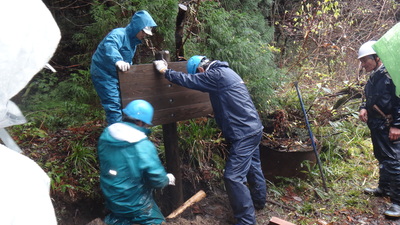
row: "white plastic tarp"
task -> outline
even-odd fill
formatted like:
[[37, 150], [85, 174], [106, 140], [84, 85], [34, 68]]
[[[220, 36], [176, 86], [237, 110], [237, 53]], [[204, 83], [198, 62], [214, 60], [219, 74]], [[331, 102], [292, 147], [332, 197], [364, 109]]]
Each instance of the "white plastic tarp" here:
[[60, 31], [55, 21], [50, 12], [41, 0], [0, 0], [0, 64], [0, 128], [14, 125], [24, 123], [25, 119], [18, 108], [10, 99], [26, 86], [33, 76], [39, 72], [51, 58], [56, 49], [60, 39]]
[[[13, 142], [3, 127], [24, 123], [25, 119], [20, 110], [10, 99], [26, 86], [33, 76], [41, 70], [50, 59], [55, 51], [60, 39], [60, 31], [53, 17], [41, 0], [0, 0], [0, 108], [0, 138], [6, 143], [5, 138], [9, 138], [9, 142]], [[27, 157], [13, 151], [0, 143], [0, 209], [1, 215], [0, 224], [15, 225], [35, 224], [48, 225], [55, 225], [57, 222], [50, 196], [50, 180], [46, 173], [33, 161]]]
[[7, 225], [26, 225], [30, 224], [35, 225], [55, 225], [57, 222], [53, 206], [49, 195], [50, 189], [50, 180], [46, 173], [32, 160], [25, 156], [12, 150], [1, 144], [0, 145], [0, 170], [2, 171], [0, 177], [1, 181], [0, 192], [0, 209], [1, 215], [0, 220], [0, 224]]

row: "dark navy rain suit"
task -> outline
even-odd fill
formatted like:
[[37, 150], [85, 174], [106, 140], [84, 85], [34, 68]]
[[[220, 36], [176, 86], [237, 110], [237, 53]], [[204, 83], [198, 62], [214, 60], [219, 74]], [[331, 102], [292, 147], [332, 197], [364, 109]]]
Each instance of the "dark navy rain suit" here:
[[100, 163], [100, 185], [106, 201], [106, 206], [112, 213], [105, 217], [105, 222], [110, 225], [152, 224], [161, 224], [165, 219], [153, 198], [152, 191], [157, 188], [162, 188], [168, 185], [169, 180], [154, 145], [147, 137], [149, 130], [131, 123], [123, 122], [119, 122], [111, 125], [104, 130], [100, 137], [98, 145], [98, 155]]
[[118, 77], [116, 65], [115, 65], [117, 61], [124, 61], [132, 64], [132, 60], [136, 50], [136, 46], [143, 42], [136, 37], [137, 33], [147, 26], [152, 27], [157, 25], [148, 12], [142, 10], [135, 13], [130, 22], [125, 28], [117, 28], [111, 31], [101, 42], [98, 46], [92, 58], [91, 67], [90, 71], [93, 84], [101, 100], [101, 103], [106, 113], [107, 121], [109, 125], [122, 120], [121, 104], [120, 97]]
[[[389, 191], [392, 203], [400, 204], [400, 141], [393, 141], [389, 140], [389, 132], [390, 126], [400, 128], [400, 99], [395, 94], [395, 86], [385, 67], [383, 65], [372, 73], [365, 87], [365, 95], [366, 99], [360, 107], [367, 110], [368, 119], [367, 123], [371, 133], [374, 155], [378, 159], [380, 171], [379, 184], [379, 188], [385, 192]], [[383, 116], [379, 114], [377, 110], [373, 109], [373, 105], [377, 105], [384, 114], [393, 116], [393, 120], [388, 126], [385, 124], [386, 120]]]
[[[261, 168], [259, 148], [259, 144], [261, 140], [263, 127], [258, 114], [246, 87], [243, 81], [237, 73], [230, 69], [227, 62], [213, 61], [205, 73], [187, 74], [171, 70], [166, 71], [165, 76], [169, 81], [186, 87], [204, 92], [208, 92], [213, 108], [216, 121], [223, 133], [226, 140], [230, 142], [231, 146], [225, 168], [224, 179], [227, 192], [235, 217], [239, 224], [256, 224], [254, 204], [259, 205], [264, 205], [266, 201], [266, 183]], [[249, 188], [245, 185], [247, 181]]]

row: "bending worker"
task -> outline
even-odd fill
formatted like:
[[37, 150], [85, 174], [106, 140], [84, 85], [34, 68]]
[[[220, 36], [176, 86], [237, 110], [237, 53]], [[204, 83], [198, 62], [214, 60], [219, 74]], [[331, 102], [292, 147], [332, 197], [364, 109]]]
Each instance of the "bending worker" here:
[[246, 87], [243, 81], [237, 73], [230, 69], [227, 62], [217, 61], [211, 61], [206, 56], [196, 56], [190, 58], [187, 64], [187, 68], [188, 74], [167, 69], [168, 66], [165, 60], [155, 60], [154, 64], [157, 70], [164, 75], [170, 81], [185, 87], [209, 93], [217, 124], [221, 129], [226, 140], [230, 142], [231, 146], [225, 168], [224, 179], [227, 192], [237, 223], [241, 225], [248, 224], [256, 224], [255, 213], [255, 209], [260, 209], [264, 208], [266, 200], [266, 183], [261, 168], [259, 146], [262, 136], [263, 127], [258, 114]]
[[145, 127], [151, 124], [154, 109], [149, 102], [142, 100], [134, 100], [127, 105], [123, 110], [124, 116], [123, 122], [114, 123], [106, 128], [101, 135], [98, 144], [98, 153], [100, 164], [100, 185], [106, 201], [106, 206], [111, 212], [104, 220], [108, 225], [147, 224], [160, 224], [165, 221], [164, 217], [154, 200], [152, 193], [155, 188], [162, 188], [168, 185], [175, 185], [175, 177], [171, 174], [167, 174], [159, 159], [157, 151], [154, 145], [148, 138], [149, 130]]
[[[374, 155], [379, 163], [379, 183], [377, 188], [366, 188], [364, 191], [368, 194], [372, 194], [378, 196], [390, 196], [392, 203], [389, 209], [384, 212], [385, 215], [391, 217], [400, 217], [400, 122], [400, 100], [395, 93], [395, 86], [388, 72], [378, 56], [371, 46], [377, 41], [369, 41], [362, 45], [359, 50], [358, 58], [366, 72], [371, 72], [367, 83], [365, 87], [365, 99], [360, 108], [359, 117], [361, 121], [366, 122], [371, 132], [371, 136]], [[392, 121], [389, 117], [393, 117]]]
[[92, 58], [90, 73], [96, 91], [100, 98], [101, 102], [106, 114], [106, 118], [109, 125], [122, 120], [121, 103], [120, 97], [118, 75], [117, 68], [124, 72], [128, 71], [135, 53], [137, 45], [141, 44], [143, 39], [148, 35], [152, 35], [151, 28], [157, 26], [153, 19], [147, 11], [142, 10], [135, 13], [132, 18], [130, 23], [125, 28], [117, 28], [111, 31], [101, 42], [98, 46]]

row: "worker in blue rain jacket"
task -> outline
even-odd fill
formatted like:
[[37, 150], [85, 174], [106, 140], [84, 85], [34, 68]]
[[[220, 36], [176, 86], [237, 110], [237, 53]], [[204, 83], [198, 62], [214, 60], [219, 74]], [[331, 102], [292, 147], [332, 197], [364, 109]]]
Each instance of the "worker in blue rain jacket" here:
[[365, 99], [360, 107], [359, 117], [361, 121], [366, 122], [371, 132], [371, 136], [374, 155], [379, 163], [379, 178], [378, 187], [374, 188], [365, 188], [363, 192], [378, 196], [390, 197], [392, 204], [384, 213], [387, 217], [400, 218], [400, 124], [400, 99], [395, 93], [395, 86], [387, 70], [379, 57], [373, 48], [376, 41], [369, 41], [361, 45], [358, 54], [358, 58], [366, 72], [370, 73], [368, 81], [365, 87]]
[[132, 18], [130, 23], [126, 27], [113, 29], [101, 42], [98, 46], [92, 58], [90, 73], [96, 91], [100, 98], [101, 102], [106, 114], [106, 118], [109, 125], [122, 120], [121, 104], [119, 88], [118, 69], [124, 72], [128, 71], [131, 65], [136, 49], [137, 45], [141, 44], [143, 39], [148, 35], [152, 35], [152, 27], [158, 26], [147, 11], [142, 10], [135, 13]]
[[175, 177], [171, 174], [167, 174], [158, 156], [157, 150], [154, 145], [148, 138], [149, 131], [146, 127], [151, 124], [154, 110], [149, 102], [142, 100], [134, 100], [127, 105], [123, 110], [124, 116], [123, 121], [115, 123], [107, 127], [101, 135], [98, 144], [98, 155], [100, 163], [100, 185], [105, 198], [106, 206], [111, 212], [104, 220], [108, 225], [155, 224], [160, 224], [165, 221], [164, 217], [153, 198], [153, 190], [164, 187], [168, 185], [175, 185]]
[[241, 225], [256, 224], [255, 209], [261, 209], [265, 207], [267, 189], [265, 179], [261, 167], [259, 148], [259, 144], [262, 137], [263, 127], [256, 109], [253, 103], [249, 93], [241, 77], [229, 67], [228, 63], [216, 60], [212, 61], [206, 57], [197, 55], [190, 58], [187, 63], [187, 70], [188, 74], [168, 69], [167, 61], [161, 60], [157, 60], [153, 62], [156, 68], [160, 73], [164, 74], [166, 79], [179, 85], [204, 92], [208, 92], [214, 112], [215, 119], [222, 131], [225, 138], [231, 145], [226, 163], [224, 175], [224, 180], [227, 192], [237, 223]]

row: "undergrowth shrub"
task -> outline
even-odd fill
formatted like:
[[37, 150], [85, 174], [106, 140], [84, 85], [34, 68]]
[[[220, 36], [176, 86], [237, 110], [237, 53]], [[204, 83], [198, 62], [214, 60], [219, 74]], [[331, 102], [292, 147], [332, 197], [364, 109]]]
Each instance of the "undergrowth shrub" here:
[[[215, 122], [214, 118], [199, 118], [177, 122], [177, 130], [179, 137], [178, 143], [180, 154], [180, 158], [183, 168], [183, 173], [184, 179], [189, 180], [191, 185], [196, 186], [200, 184], [213, 184], [220, 185], [222, 181], [222, 176], [225, 165], [225, 160], [227, 156], [227, 145], [220, 130]], [[165, 151], [162, 134], [162, 126], [154, 126], [152, 130], [151, 140], [156, 144], [161, 160], [165, 162]]]
[[35, 77], [33, 81], [29, 85], [23, 95], [20, 106], [27, 119], [35, 123], [37, 127], [44, 129], [55, 130], [61, 128], [71, 127], [91, 120], [101, 119], [103, 115], [97, 95], [92, 85], [89, 72], [82, 70], [70, 73], [69, 78], [59, 82], [59, 78], [53, 75], [42, 73]]
[[180, 138], [179, 142], [183, 152], [183, 155], [190, 164], [195, 167], [199, 167], [201, 169], [208, 166], [212, 166], [221, 171], [224, 167], [225, 164], [224, 159], [226, 156], [224, 140], [219, 129], [218, 129], [214, 119], [200, 118], [198, 119], [190, 120], [179, 123], [178, 130], [179, 135], [180, 133]]

